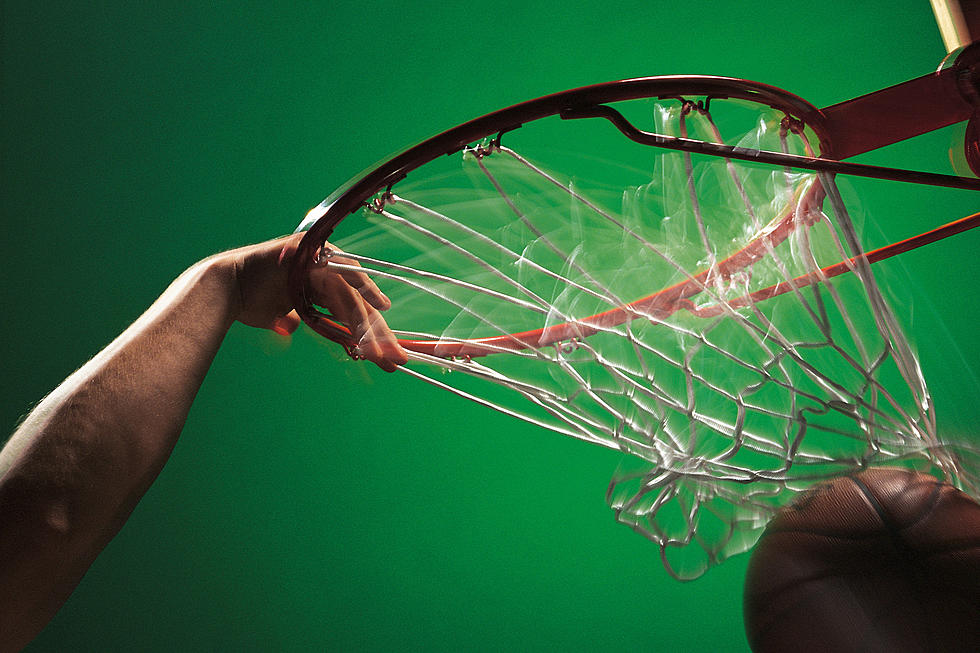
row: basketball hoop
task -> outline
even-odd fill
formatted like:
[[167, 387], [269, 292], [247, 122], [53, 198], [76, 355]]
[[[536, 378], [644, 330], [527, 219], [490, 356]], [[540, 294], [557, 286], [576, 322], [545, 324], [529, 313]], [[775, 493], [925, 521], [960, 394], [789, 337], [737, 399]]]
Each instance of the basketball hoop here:
[[[846, 174], [980, 190], [975, 178], [861, 165], [838, 160], [973, 116], [973, 103], [961, 90], [973, 87], [974, 49], [951, 67], [900, 86], [821, 110], [792, 94], [763, 84], [718, 77], [656, 77], [601, 84], [547, 96], [475, 119], [401, 153], [346, 186], [311, 211], [289, 280], [296, 307], [307, 325], [353, 352], [358, 345], [344, 325], [312, 303], [306, 288], [306, 269], [317, 261], [342, 271], [355, 268], [333, 258], [354, 260], [393, 300], [386, 319], [411, 358], [403, 372], [541, 427], [628, 454], [606, 495], [618, 519], [658, 544], [666, 568], [679, 579], [697, 577], [710, 565], [750, 547], [773, 511], [815, 481], [889, 460], [932, 469], [977, 495], [975, 469], [938, 437], [929, 392], [915, 356], [871, 271], [871, 262], [978, 225], [977, 215], [884, 249], [866, 253], [833, 175]], [[924, 88], [933, 111], [913, 122], [904, 115], [878, 115], [882, 106], [902, 98], [919, 103]], [[870, 137], [863, 128], [872, 117], [880, 128]]]

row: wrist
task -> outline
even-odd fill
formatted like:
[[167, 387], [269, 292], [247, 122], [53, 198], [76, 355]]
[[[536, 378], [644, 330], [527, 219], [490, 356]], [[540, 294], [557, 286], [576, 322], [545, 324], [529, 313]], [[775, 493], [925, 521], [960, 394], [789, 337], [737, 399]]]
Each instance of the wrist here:
[[258, 328], [276, 329], [281, 318], [291, 312], [292, 306], [289, 298], [287, 276], [288, 255], [284, 260], [281, 255], [292, 236], [240, 248], [210, 257], [198, 264], [202, 281], [213, 285], [227, 300], [229, 325], [235, 321]]

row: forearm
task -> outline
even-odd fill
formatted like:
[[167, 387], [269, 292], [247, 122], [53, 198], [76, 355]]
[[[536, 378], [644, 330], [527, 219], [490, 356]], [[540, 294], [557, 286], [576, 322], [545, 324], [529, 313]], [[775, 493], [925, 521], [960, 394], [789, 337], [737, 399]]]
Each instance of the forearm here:
[[[229, 326], [236, 320], [250, 326], [290, 333], [300, 323], [287, 293], [287, 269], [302, 237], [301, 233], [223, 253], [193, 267], [176, 280], [153, 306], [106, 349], [81, 368], [39, 404], [0, 452], [0, 653], [19, 650], [39, 632], [65, 600], [95, 558], [121, 526], [164, 465], [179, 436], [191, 405]], [[408, 359], [379, 313], [391, 304], [366, 274], [348, 271], [338, 273], [321, 264], [309, 269], [308, 290], [315, 302], [342, 317], [366, 358], [389, 372]]]
[[[206, 261], [183, 274], [140, 319], [42, 401], [20, 427], [0, 454], [0, 598], [0, 634], [36, 621], [35, 631], [54, 613], [92, 561], [119, 528], [164, 465], [180, 433], [191, 404], [233, 318], [239, 301], [232, 268]], [[21, 642], [5, 642], [15, 648], [27, 643], [34, 632]]]

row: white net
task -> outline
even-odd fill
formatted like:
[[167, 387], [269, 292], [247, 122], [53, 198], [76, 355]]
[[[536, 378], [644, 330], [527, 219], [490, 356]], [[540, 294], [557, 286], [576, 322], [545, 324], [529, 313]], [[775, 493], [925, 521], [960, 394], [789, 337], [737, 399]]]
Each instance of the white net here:
[[[618, 520], [657, 543], [667, 569], [678, 578], [694, 578], [714, 563], [750, 547], [774, 510], [815, 481], [885, 461], [915, 461], [968, 485], [956, 459], [939, 443], [928, 391], [915, 356], [865, 262], [856, 229], [830, 176], [643, 147], [589, 124], [606, 139], [591, 142], [592, 132], [573, 133], [574, 143], [601, 154], [587, 158], [544, 152], [554, 135], [507, 135], [507, 145], [488, 141], [428, 165], [433, 169], [374, 197], [360, 216], [347, 219], [332, 243], [368, 271], [394, 303], [385, 319], [413, 353], [406, 373], [542, 427], [627, 453], [606, 494]], [[740, 102], [712, 100], [711, 108], [678, 99], [642, 102], [636, 110], [664, 134], [812, 157], [811, 134], [781, 113]], [[822, 269], [843, 262], [847, 273], [832, 277]], [[547, 167], [525, 149], [553, 162]]]

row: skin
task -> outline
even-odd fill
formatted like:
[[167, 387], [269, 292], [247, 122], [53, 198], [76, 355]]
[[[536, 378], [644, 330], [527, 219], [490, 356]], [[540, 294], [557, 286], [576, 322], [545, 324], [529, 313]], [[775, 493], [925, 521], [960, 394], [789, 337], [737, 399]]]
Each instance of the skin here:
[[[19, 651], [39, 633], [66, 600], [99, 553], [117, 533], [166, 462], [180, 434], [191, 405], [228, 329], [236, 322], [291, 334], [301, 322], [288, 301], [286, 276], [300, 238], [299, 234], [213, 256], [191, 267], [176, 280], [147, 311], [107, 347], [63, 382], [30, 413], [0, 452], [0, 651]], [[309, 273], [315, 300], [351, 328], [362, 357], [389, 372], [407, 360], [380, 314], [391, 303], [364, 273], [338, 273], [319, 266]]]

